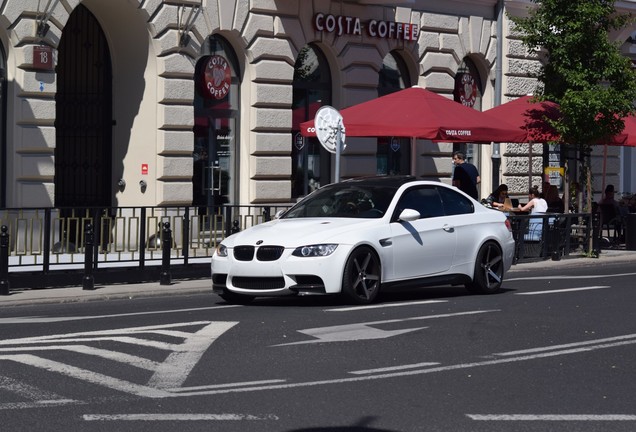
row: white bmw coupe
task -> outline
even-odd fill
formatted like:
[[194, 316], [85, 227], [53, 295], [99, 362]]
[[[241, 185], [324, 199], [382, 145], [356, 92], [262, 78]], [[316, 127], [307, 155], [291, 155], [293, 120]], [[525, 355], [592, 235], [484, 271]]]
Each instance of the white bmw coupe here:
[[515, 246], [509, 222], [502, 212], [487, 208], [452, 186], [432, 181], [421, 181], [409, 176], [386, 176], [355, 179], [327, 185], [313, 192], [274, 220], [254, 226], [224, 239], [218, 246], [212, 258], [211, 267], [213, 290], [228, 302], [244, 304], [260, 296], [342, 294], [350, 303], [363, 304], [374, 302], [379, 292], [395, 287], [463, 284], [471, 292], [488, 294], [500, 290], [503, 278], [513, 262]]

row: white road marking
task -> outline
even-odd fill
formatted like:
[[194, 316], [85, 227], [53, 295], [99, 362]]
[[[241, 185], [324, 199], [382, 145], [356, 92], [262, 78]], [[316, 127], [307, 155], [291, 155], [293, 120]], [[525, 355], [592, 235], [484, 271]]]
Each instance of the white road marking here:
[[[157, 390], [179, 387], [184, 383], [190, 373], [213, 342], [221, 335], [239, 322], [220, 322], [198, 321], [196, 322], [137, 327], [88, 332], [13, 339], [0, 341], [0, 353], [14, 353], [0, 356], [0, 360], [7, 360], [22, 363], [136, 395], [152, 397], [163, 397], [168, 394]], [[20, 354], [22, 352], [51, 351], [54, 350], [68, 350], [98, 357], [146, 369], [154, 372], [145, 387], [118, 379], [38, 357], [34, 355]], [[170, 352], [163, 362], [154, 361], [125, 353], [82, 345], [97, 341], [113, 341], [149, 347]], [[182, 343], [169, 343], [141, 338], [147, 334], [153, 335], [157, 334], [181, 338]], [[199, 330], [191, 332], [172, 330], [174, 328], [201, 327]], [[137, 334], [141, 337], [121, 336], [122, 334], [135, 336]], [[48, 344], [43, 347], [36, 344]]]
[[562, 414], [537, 415], [527, 414], [515, 414], [509, 415], [493, 414], [487, 415], [471, 414], [467, 414], [468, 417], [474, 420], [481, 421], [636, 421], [636, 415], [612, 414], [605, 415], [587, 414], [568, 415]]
[[541, 276], [512, 278], [505, 278], [505, 282], [518, 281], [541, 280], [554, 280], [585, 279], [606, 278], [611, 277], [615, 277], [636, 276], [636, 273], [620, 273], [618, 274], [607, 274], [585, 275], [569, 275]]
[[[6, 348], [0, 349], [0, 352], [7, 351], [16, 353], [21, 352], [54, 351], [69, 351], [94, 356], [122, 363], [142, 369], [154, 370], [159, 366], [159, 362], [154, 361], [125, 353], [108, 350], [81, 345], [57, 345], [53, 346], [34, 347], [32, 346], [26, 347]], [[0, 379], [0, 386], [3, 384]]]
[[360, 306], [346, 307], [330, 309], [325, 309], [326, 312], [344, 312], [364, 310], [383, 308], [408, 306], [424, 304], [445, 303], [449, 301], [445, 300], [427, 300], [425, 301], [418, 301], [398, 303], [391, 303]]
[[82, 405], [86, 404], [86, 402], [70, 399], [55, 399], [53, 400], [41, 400], [33, 402], [24, 402], [6, 403], [0, 404], [0, 410], [5, 410], [26, 409], [62, 406], [69, 405]]
[[172, 392], [184, 392], [205, 390], [236, 387], [269, 384], [286, 382], [286, 380], [280, 379], [274, 379], [272, 380], [267, 380], [243, 382], [207, 385], [203, 386], [183, 387], [176, 388], [170, 389], [166, 389]]
[[351, 371], [348, 373], [360, 375], [378, 373], [393, 371], [411, 369], [438, 365], [441, 363], [431, 362], [426, 362], [422, 363], [413, 364], [405, 365], [401, 365], [397, 366], [380, 368], [363, 370], [355, 371]]
[[116, 414], [112, 415], [92, 414], [86, 414], [82, 416], [85, 421], [245, 421], [278, 420], [278, 417], [272, 414], [262, 415], [240, 414], [234, 414], [230, 413], [224, 414], [192, 414], [188, 413], [186, 414]]
[[[170, 330], [175, 328], [192, 327], [207, 325], [216, 322], [206, 321], [195, 321], [189, 322], [144, 326], [84, 332], [79, 332], [64, 334], [59, 334], [44, 336], [37, 336], [13, 339], [6, 339], [0, 340], [0, 346], [32, 344], [40, 344], [44, 342], [67, 342], [76, 338], [75, 340], [87, 340], [81, 338], [86, 338], [90, 336], [95, 336], [98, 341], [99, 337], [124, 335], [144, 333], [156, 334], [161, 332], [166, 329]], [[189, 335], [192, 333], [184, 332], [183, 335]]]
[[487, 360], [476, 362], [434, 367], [412, 370], [408, 370], [372, 375], [304, 382], [268, 385], [251, 387], [220, 389], [205, 391], [195, 391], [191, 393], [183, 394], [179, 396], [195, 396], [221, 394], [249, 392], [268, 390], [291, 389], [295, 388], [347, 383], [411, 376], [442, 372], [513, 363], [573, 354], [589, 351], [636, 344], [636, 339], [613, 343], [597, 343], [605, 341], [601, 339], [595, 342], [598, 344], [579, 348], [558, 351], [544, 352], [529, 355], [525, 355]]
[[612, 288], [609, 286], [590, 286], [586, 287], [582, 287], [572, 288], [553, 290], [538, 291], [530, 292], [515, 293], [515, 295], [534, 295], [549, 294], [560, 293], [571, 292], [591, 290], [603, 289]]
[[147, 384], [157, 388], [168, 388], [181, 386], [202, 356], [214, 341], [221, 335], [238, 323], [236, 322], [215, 322], [188, 337], [180, 346], [178, 350], [173, 351], [159, 366]]
[[58, 373], [68, 377], [77, 379], [130, 394], [144, 397], [153, 398], [168, 397], [169, 393], [152, 387], [140, 385], [94, 372], [51, 360], [25, 354], [0, 356], [0, 360], [8, 360], [28, 365], [49, 371]]
[[636, 339], [636, 334], [629, 334], [620, 336], [573, 343], [533, 348], [529, 349], [512, 351], [501, 353], [495, 353], [496, 356], [511, 356], [524, 355], [533, 353], [557, 350], [561, 350], [586, 346], [617, 342], [628, 341], [632, 339]]
[[14, 324], [18, 323], [23, 324], [60, 322], [77, 320], [98, 319], [105, 319], [121, 317], [174, 313], [179, 313], [197, 311], [213, 310], [217, 309], [243, 307], [240, 305], [224, 305], [222, 306], [218, 306], [197, 308], [177, 309], [172, 310], [152, 311], [142, 312], [126, 313], [106, 315], [77, 316], [71, 317], [41, 317], [37, 316], [33, 317], [0, 318], [0, 324]]
[[327, 327], [303, 330], [297, 330], [299, 332], [315, 338], [315, 339], [276, 345], [273, 346], [282, 346], [331, 342], [343, 342], [365, 340], [382, 339], [415, 331], [427, 328], [428, 327], [421, 327], [388, 331], [371, 327], [363, 323], [357, 323], [353, 324]]
[[298, 332], [316, 338], [311, 340], [272, 345], [275, 346], [283, 346], [316, 343], [351, 341], [381, 339], [403, 334], [427, 328], [428, 327], [420, 327], [389, 331], [372, 327], [379, 325], [422, 320], [480, 314], [501, 311], [499, 310], [484, 310], [482, 311], [473, 311], [454, 313], [423, 316], [362, 323], [357, 323], [345, 325], [331, 326], [299, 330]]

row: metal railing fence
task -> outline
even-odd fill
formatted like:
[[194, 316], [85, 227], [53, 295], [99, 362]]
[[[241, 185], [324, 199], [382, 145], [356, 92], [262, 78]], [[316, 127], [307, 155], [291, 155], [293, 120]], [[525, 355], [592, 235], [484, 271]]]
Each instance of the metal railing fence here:
[[551, 213], [536, 215], [511, 213], [509, 216], [516, 245], [515, 258], [515, 263], [532, 260], [551, 259], [557, 260], [574, 252], [590, 253], [590, 240], [597, 239], [598, 227], [591, 213], [567, 213], [563, 214]]
[[175, 264], [187, 264], [208, 259], [219, 242], [229, 234], [269, 220], [275, 212], [289, 207], [274, 205], [245, 205], [237, 206], [227, 205], [222, 207], [208, 208], [182, 206], [168, 207], [128, 207], [106, 208], [28, 208], [0, 210], [0, 224], [8, 227], [9, 243], [9, 271], [37, 271], [48, 272], [53, 270], [82, 268], [84, 261], [86, 227], [91, 223], [94, 233], [95, 255], [95, 268], [106, 268], [112, 266], [143, 266], [159, 264], [162, 258], [162, 225], [169, 222], [172, 231], [171, 258]]

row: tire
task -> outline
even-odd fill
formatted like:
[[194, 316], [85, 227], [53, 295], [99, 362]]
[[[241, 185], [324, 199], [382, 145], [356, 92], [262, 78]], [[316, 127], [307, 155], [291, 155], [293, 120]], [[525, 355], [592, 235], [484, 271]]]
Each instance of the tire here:
[[465, 285], [470, 293], [484, 294], [492, 294], [500, 291], [503, 280], [504, 268], [503, 255], [500, 247], [495, 242], [488, 242], [481, 247], [476, 258], [473, 280]]
[[228, 303], [233, 304], [246, 305], [250, 303], [254, 300], [254, 296], [247, 295], [235, 293], [224, 288], [223, 293], [218, 295]]
[[381, 280], [381, 267], [379, 258], [374, 251], [369, 247], [363, 246], [354, 250], [349, 257], [344, 268], [342, 286], [342, 295], [353, 304], [369, 304], [373, 302], [377, 296], [380, 290]]

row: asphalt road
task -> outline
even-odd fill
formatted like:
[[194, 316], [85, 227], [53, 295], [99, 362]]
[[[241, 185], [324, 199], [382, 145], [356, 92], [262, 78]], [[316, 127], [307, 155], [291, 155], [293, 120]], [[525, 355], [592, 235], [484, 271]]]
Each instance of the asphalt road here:
[[24, 431], [465, 431], [636, 431], [633, 360], [636, 354], [636, 324], [631, 307], [636, 301], [636, 261], [627, 259], [598, 266], [545, 263], [524, 266], [509, 274], [501, 294], [486, 296], [468, 295], [462, 287], [438, 287], [383, 296], [379, 304], [353, 308], [330, 298], [258, 299], [250, 306], [229, 306], [211, 292], [82, 303], [42, 304], [0, 309], [0, 416], [3, 430]]

